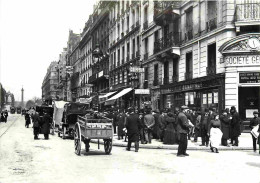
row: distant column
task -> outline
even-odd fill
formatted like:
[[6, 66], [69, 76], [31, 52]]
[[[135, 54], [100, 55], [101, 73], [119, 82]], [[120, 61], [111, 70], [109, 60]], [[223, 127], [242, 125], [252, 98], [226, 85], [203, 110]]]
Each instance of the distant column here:
[[21, 107], [24, 107], [24, 90], [22, 86], [21, 93]]

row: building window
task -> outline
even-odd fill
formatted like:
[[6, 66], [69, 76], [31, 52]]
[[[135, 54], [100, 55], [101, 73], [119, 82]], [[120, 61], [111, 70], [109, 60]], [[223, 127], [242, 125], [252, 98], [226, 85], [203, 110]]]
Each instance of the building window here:
[[186, 68], [185, 79], [187, 80], [192, 79], [193, 71], [193, 65], [192, 56], [192, 52], [188, 52], [190, 53], [186, 53]]
[[207, 71], [207, 75], [216, 74], [216, 43], [209, 45], [208, 46], [208, 59], [207, 64], [208, 64], [206, 69]]
[[159, 84], [158, 81], [158, 64], [155, 64], [154, 67], [154, 81], [153, 85], [156, 86]]
[[208, 21], [206, 23], [206, 27], [207, 31], [210, 31], [216, 28], [217, 28], [217, 10], [218, 12], [217, 7], [217, 1], [208, 1], [208, 3], [207, 1], [208, 5], [207, 9], [208, 11], [207, 13], [207, 17]]
[[125, 52], [125, 47], [123, 45], [122, 50], [122, 64], [124, 64]]
[[118, 55], [117, 66], [120, 66], [120, 49], [118, 49]]
[[148, 87], [148, 67], [145, 67], [144, 80], [144, 88], [147, 89]]
[[164, 84], [168, 84], [169, 82], [169, 63], [167, 60], [164, 64], [164, 82], [163, 80]]
[[192, 7], [187, 10], [186, 11], [186, 31], [185, 36], [186, 40], [191, 40], [193, 37], [193, 9]]

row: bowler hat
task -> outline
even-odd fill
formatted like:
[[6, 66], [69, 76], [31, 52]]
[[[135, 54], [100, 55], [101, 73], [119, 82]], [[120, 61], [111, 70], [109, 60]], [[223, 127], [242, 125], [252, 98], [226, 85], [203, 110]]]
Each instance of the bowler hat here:
[[253, 114], [259, 114], [259, 112], [258, 111], [254, 111]]

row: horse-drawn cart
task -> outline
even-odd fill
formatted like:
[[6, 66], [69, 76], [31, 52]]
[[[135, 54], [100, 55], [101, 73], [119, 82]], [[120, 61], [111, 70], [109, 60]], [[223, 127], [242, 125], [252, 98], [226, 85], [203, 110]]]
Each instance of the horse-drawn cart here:
[[105, 118], [99, 119], [93, 119], [92, 116], [87, 117], [83, 117], [79, 116], [76, 124], [75, 125], [74, 141], [75, 149], [75, 153], [78, 155], [82, 154], [81, 153], [81, 142], [82, 140], [85, 144], [86, 152], [90, 151], [89, 150], [89, 143], [91, 139], [98, 139], [98, 149], [99, 147], [99, 140], [102, 139], [104, 140], [104, 149], [106, 154], [110, 154], [111, 150], [112, 150], [113, 130], [113, 123], [112, 119]]

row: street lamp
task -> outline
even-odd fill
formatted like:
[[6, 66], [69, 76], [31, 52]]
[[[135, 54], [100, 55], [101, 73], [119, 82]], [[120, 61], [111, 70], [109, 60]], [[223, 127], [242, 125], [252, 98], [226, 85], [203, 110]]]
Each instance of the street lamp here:
[[[99, 62], [101, 57], [102, 59], [103, 54], [100, 48], [99, 49], [99, 44], [96, 44], [96, 48], [93, 50], [92, 55], [94, 59], [93, 59], [96, 66], [97, 71], [97, 75], [99, 71]], [[99, 109], [99, 90], [98, 92], [99, 88], [97, 84], [97, 101], [98, 111]]]

